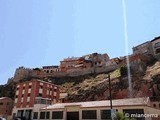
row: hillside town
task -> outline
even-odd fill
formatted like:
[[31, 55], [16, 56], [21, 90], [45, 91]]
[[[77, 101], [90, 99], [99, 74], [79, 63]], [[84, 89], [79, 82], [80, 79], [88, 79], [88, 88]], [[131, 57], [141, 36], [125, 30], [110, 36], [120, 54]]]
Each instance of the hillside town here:
[[[112, 101], [113, 109], [120, 113], [139, 114], [154, 114], [155, 116], [144, 118], [146, 117], [140, 117], [134, 116], [138, 120], [160, 120], [160, 60], [160, 37], [155, 37], [154, 39], [141, 44], [136, 46], [132, 48], [133, 53], [127, 56], [118, 57], [114, 58], [110, 58], [107, 53], [102, 54], [98, 53], [94, 53], [85, 55], [78, 57], [65, 58], [61, 61], [59, 65], [44, 66], [35, 68], [30, 68], [20, 67], [16, 69], [13, 77], [8, 79], [8, 82], [2, 87], [11, 86], [7, 89], [11, 89], [8, 94], [14, 93], [11, 97], [2, 94], [4, 93], [0, 91], [0, 117], [4, 117], [8, 120], [14, 120], [18, 118], [26, 120], [95, 120], [104, 120], [111, 119], [110, 103], [111, 95], [109, 98], [109, 87], [104, 86], [103, 91], [102, 86], [106, 84], [107, 86], [109, 85], [108, 80], [111, 79], [113, 89], [111, 94], [113, 99]], [[121, 68], [127, 68], [127, 63], [126, 58], [129, 57], [129, 61], [131, 69], [133, 72], [132, 76], [134, 84], [133, 83], [134, 91], [132, 98], [128, 97], [128, 80], [127, 75], [123, 73]], [[98, 80], [93, 84], [96, 86], [90, 86], [92, 91], [84, 92], [88, 90], [89, 86], [93, 82], [92, 79]], [[156, 68], [155, 72], [151, 72], [152, 65], [155, 64]], [[75, 83], [70, 86], [68, 85], [64, 90], [64, 85], [68, 84], [71, 83]], [[85, 88], [81, 89], [82, 82], [85, 82]], [[115, 71], [117, 72], [118, 69], [121, 74], [119, 75], [115, 75]], [[114, 92], [114, 88], [115, 89], [122, 92]], [[87, 84], [87, 80], [90, 80], [91, 77], [91, 82]], [[107, 75], [110, 73], [111, 77], [110, 79]], [[144, 81], [140, 84], [138, 80]], [[143, 77], [138, 78], [140, 74]], [[81, 80], [81, 78], [86, 79], [86, 80]], [[96, 87], [101, 84], [101, 87]], [[101, 90], [100, 92], [95, 91], [97, 90]], [[151, 92], [148, 91], [150, 87]], [[100, 93], [102, 98], [99, 97]], [[120, 82], [124, 80], [126, 82]], [[140, 90], [144, 88], [144, 91]], [[102, 78], [98, 76], [103, 76]], [[118, 87], [116, 86], [118, 83]], [[139, 85], [143, 84], [143, 86]], [[122, 85], [123, 83], [124, 87]]]

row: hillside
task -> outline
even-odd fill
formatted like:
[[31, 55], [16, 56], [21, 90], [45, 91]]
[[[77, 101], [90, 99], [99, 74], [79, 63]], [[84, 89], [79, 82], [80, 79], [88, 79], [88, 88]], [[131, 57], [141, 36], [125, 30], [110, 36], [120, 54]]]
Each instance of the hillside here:
[[[54, 77], [47, 77], [42, 79], [45, 80], [50, 80], [55, 84], [59, 85], [60, 87], [61, 92], [67, 92], [68, 94], [68, 98], [67, 96], [66, 101], [70, 102], [83, 101], [102, 100], [110, 98], [109, 97], [109, 86], [108, 79], [106, 79], [108, 75], [108, 73], [105, 73], [101, 74], [91, 74], [83, 76], [67, 77], [58, 77], [60, 78]], [[151, 65], [148, 65], [144, 71], [145, 72], [136, 71], [132, 68], [132, 77], [133, 97], [155, 96], [160, 96], [160, 61], [157, 61]], [[114, 71], [110, 72], [112, 89], [112, 93], [113, 99], [127, 98], [128, 96], [128, 92], [127, 88], [128, 88], [127, 74], [125, 72], [125, 74], [121, 72], [121, 68], [119, 68]], [[10, 84], [6, 85], [1, 85], [0, 88], [0, 97], [5, 96], [9, 97], [13, 99], [14, 98], [15, 88], [16, 83], [12, 82]]]
[[[109, 83], [106, 77], [109, 74], [99, 74], [99, 75], [85, 79], [82, 81], [78, 83], [71, 81], [73, 82], [68, 82], [61, 85], [61, 92], [65, 92], [69, 93], [69, 96], [65, 99], [68, 101], [84, 101], [97, 100], [101, 100], [108, 99], [109, 95]], [[160, 61], [157, 61], [157, 62], [150, 66], [148, 66], [144, 73], [138, 73], [133, 71], [132, 74], [132, 81], [133, 93], [133, 97], [137, 97], [154, 96], [160, 96]], [[128, 83], [127, 79], [128, 79], [126, 75], [121, 76], [120, 74], [120, 70], [118, 69], [113, 72], [109, 73], [111, 74], [111, 78], [112, 92], [113, 99], [127, 98], [128, 96], [128, 92], [127, 87], [128, 89]]]

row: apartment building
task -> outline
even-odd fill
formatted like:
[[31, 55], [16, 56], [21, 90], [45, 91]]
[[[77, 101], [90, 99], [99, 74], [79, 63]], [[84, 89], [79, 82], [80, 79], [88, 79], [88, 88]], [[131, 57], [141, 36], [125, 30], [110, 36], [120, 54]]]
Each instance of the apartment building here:
[[54, 103], [58, 102], [59, 98], [60, 91], [58, 86], [53, 84], [49, 82], [42, 81], [40, 80], [35, 79], [31, 81], [26, 81], [22, 83], [18, 83], [17, 85], [15, 98], [14, 105], [15, 103], [12, 114], [13, 118], [16, 117], [26, 117], [26, 120], [30, 120], [34, 117], [38, 115], [38, 112], [40, 108], [45, 106], [50, 105], [53, 103]]
[[6, 118], [12, 114], [12, 112], [14, 101], [11, 99], [7, 97], [1, 97], [0, 100], [0, 117], [5, 117]]
[[137, 46], [132, 48], [134, 56], [136, 54], [143, 54], [151, 56], [149, 55], [151, 55], [155, 57], [156, 58], [160, 59], [160, 35], [159, 37], [155, 37], [153, 40], [149, 41], [148, 41]]
[[137, 46], [132, 48], [133, 52], [133, 54], [139, 54], [152, 55], [153, 54], [152, 45], [150, 41], [148, 41], [146, 42], [141, 44]]
[[[66, 103], [60, 103], [54, 104], [44, 108], [41, 108], [39, 112], [40, 112], [40, 120], [44, 119], [61, 120], [110, 120], [111, 118], [110, 105], [110, 101], [108, 100], [105, 100], [101, 101], [94, 101], [84, 102]], [[145, 98], [135, 98], [121, 99], [117, 99], [112, 101], [113, 107], [114, 110], [121, 113], [127, 113], [128, 117], [131, 117], [132, 114], [135, 114], [134, 118], [136, 118], [136, 120], [159, 120], [160, 118], [160, 110], [155, 108], [151, 107], [149, 98], [147, 97]], [[148, 117], [136, 117], [136, 115], [142, 115], [149, 114], [153, 114], [156, 116]], [[47, 114], [47, 116], [44, 115]]]
[[66, 71], [70, 69], [84, 68], [83, 67], [84, 65], [83, 64], [85, 60], [83, 57], [74, 57], [70, 58], [66, 58], [62, 61], [60, 61], [60, 67], [61, 71]]

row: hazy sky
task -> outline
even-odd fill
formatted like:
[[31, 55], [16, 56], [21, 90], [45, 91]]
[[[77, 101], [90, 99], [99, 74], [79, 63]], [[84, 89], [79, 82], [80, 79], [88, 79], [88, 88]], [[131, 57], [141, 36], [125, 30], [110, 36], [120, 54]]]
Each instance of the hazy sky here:
[[[59, 61], [65, 58], [74, 56], [76, 57], [96, 52], [101, 53], [108, 53], [110, 58], [122, 56], [126, 55], [125, 51], [124, 28], [123, 19], [122, 0], [0, 0], [0, 53], [1, 57], [0, 64], [0, 84], [5, 84], [8, 78], [13, 76], [16, 68], [20, 66], [23, 66], [31, 68], [44, 66], [45, 65], [59, 65]], [[129, 53], [132, 54], [132, 47], [144, 42], [152, 39], [155, 37], [160, 36], [160, 0], [127, 0], [126, 3], [128, 35], [129, 43]]]

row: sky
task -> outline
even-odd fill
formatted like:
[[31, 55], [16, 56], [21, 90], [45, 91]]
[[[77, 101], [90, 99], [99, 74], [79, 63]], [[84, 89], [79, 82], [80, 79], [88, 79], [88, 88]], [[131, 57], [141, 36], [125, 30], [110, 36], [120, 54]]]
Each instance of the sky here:
[[[0, 85], [7, 83], [8, 78], [13, 77], [15, 71], [19, 66], [23, 66], [29, 68], [41, 67], [47, 65], [59, 65], [61, 60], [65, 58], [72, 57], [79, 57], [88, 54], [97, 52], [102, 54], [107, 53], [111, 58], [123, 56], [127, 54], [125, 49], [124, 26], [123, 15], [122, 0], [0, 0], [0, 53], [1, 57], [0, 64]], [[126, 16], [127, 22], [128, 44], [128, 54], [132, 54], [132, 47], [147, 41], [154, 39], [154, 37], [160, 36], [160, 16], [159, 12], [160, 4], [160, 0], [126, 0]]]

